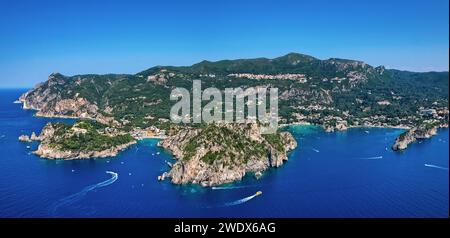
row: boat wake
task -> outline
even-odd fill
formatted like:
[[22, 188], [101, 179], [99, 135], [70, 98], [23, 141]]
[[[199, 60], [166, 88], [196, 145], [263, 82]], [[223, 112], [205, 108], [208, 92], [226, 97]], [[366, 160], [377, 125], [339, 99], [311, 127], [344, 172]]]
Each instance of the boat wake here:
[[204, 207], [207, 208], [220, 208], [233, 206], [238, 205], [245, 203], [262, 194], [262, 192], [258, 191], [253, 195], [246, 197], [243, 198], [235, 201], [229, 202], [223, 204], [211, 206]]
[[369, 157], [363, 158], [359, 158], [357, 159], [366, 160], [374, 160], [381, 159], [384, 157], [382, 156], [377, 156], [373, 157]]
[[443, 167], [431, 164], [425, 164], [423, 165], [427, 167], [434, 168], [443, 170], [447, 170], [448, 172], [448, 168]]
[[114, 172], [108, 171], [105, 172], [109, 174], [110, 174], [111, 178], [102, 182], [92, 185], [86, 187], [79, 192], [68, 196], [61, 199], [54, 203], [51, 210], [53, 216], [54, 215], [55, 215], [60, 208], [66, 206], [70, 205], [80, 200], [89, 192], [98, 188], [104, 187], [109, 185], [115, 182], [118, 178], [118, 174]]
[[320, 151], [314, 148], [312, 148], [312, 150], [318, 153], [320, 152]]
[[241, 204], [242, 204], [251, 200], [257, 196], [259, 195], [255, 194], [254, 195], [246, 197], [242, 199], [237, 200], [232, 202], [226, 203], [224, 205], [225, 207], [238, 205]]
[[215, 187], [215, 186], [210, 188], [213, 190], [225, 190], [240, 189], [252, 187], [256, 187], [254, 186], [227, 186]]

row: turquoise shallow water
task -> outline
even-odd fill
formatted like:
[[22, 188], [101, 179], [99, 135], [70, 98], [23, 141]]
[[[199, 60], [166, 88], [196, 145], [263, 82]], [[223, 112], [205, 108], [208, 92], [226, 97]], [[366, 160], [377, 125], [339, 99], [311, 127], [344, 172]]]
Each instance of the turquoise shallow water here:
[[[449, 200], [448, 192], [449, 130], [440, 130], [438, 135], [429, 140], [413, 144], [407, 151], [400, 153], [391, 151], [390, 147], [395, 138], [403, 130], [389, 129], [352, 129], [345, 132], [326, 133], [319, 128], [311, 126], [299, 126], [287, 128], [294, 134], [300, 146], [289, 155], [289, 162], [280, 168], [267, 171], [261, 179], [257, 180], [249, 176], [242, 181], [215, 189], [198, 187], [193, 185], [179, 186], [157, 181], [157, 176], [168, 169], [166, 162], [172, 160], [170, 155], [156, 146], [157, 140], [144, 140], [114, 158], [71, 161], [54, 161], [41, 159], [29, 153], [38, 145], [17, 142], [19, 134], [38, 132], [47, 121], [62, 121], [58, 119], [35, 118], [32, 111], [23, 111], [20, 104], [11, 104], [24, 90], [0, 90], [0, 217], [447, 217]], [[263, 192], [263, 196], [251, 197], [259, 189]]]

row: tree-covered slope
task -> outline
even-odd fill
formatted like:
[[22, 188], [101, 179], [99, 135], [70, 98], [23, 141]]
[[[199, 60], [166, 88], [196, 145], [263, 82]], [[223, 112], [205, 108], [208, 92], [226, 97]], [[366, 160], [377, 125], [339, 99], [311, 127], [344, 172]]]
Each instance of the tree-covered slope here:
[[309, 56], [295, 53], [272, 59], [263, 58], [231, 60], [225, 60], [214, 62], [205, 61], [186, 67], [161, 66], [153, 67], [133, 75], [87, 75], [65, 76], [57, 73], [50, 75], [49, 79], [20, 97], [26, 107], [38, 109], [41, 116], [68, 116], [92, 118], [104, 123], [126, 128], [145, 127], [153, 125], [166, 126], [170, 108], [174, 104], [169, 99], [170, 91], [176, 87], [192, 88], [192, 80], [198, 79], [202, 80], [202, 88], [216, 87], [222, 90], [228, 88], [260, 86], [277, 87], [279, 91], [279, 112], [283, 122], [305, 121], [332, 127], [339, 125], [349, 126], [354, 125], [410, 125], [419, 124], [424, 119], [420, 113], [422, 109], [434, 109], [438, 112], [436, 118], [444, 122], [448, 119], [448, 72], [437, 72], [419, 73], [385, 69], [384, 67], [373, 67], [360, 61], [333, 58], [322, 60]]

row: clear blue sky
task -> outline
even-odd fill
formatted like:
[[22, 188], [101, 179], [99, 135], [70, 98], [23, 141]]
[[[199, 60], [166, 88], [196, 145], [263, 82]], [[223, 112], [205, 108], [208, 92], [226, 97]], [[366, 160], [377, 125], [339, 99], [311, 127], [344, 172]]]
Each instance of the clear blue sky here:
[[391, 68], [419, 71], [447, 71], [449, 62], [449, 10], [448, 0], [368, 1], [345, 0], [341, 1], [322, 0], [294, 1], [235, 0], [147, 1], [116, 1], [112, 0], [82, 1], [78, 0], [52, 1], [42, 0], [30, 1], [0, 0], [0, 87], [28, 87], [45, 80], [51, 72], [60, 72], [67, 75], [90, 73], [135, 73], [155, 65], [189, 65], [205, 59], [212, 60], [257, 57], [275, 57], [291, 52], [305, 53], [322, 59], [336, 57], [362, 60], [374, 66], [381, 65]]

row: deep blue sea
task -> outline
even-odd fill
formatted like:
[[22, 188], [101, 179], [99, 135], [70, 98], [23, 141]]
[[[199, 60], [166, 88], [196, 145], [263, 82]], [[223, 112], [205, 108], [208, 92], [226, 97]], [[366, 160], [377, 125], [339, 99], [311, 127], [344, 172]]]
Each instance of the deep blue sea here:
[[[157, 140], [144, 140], [114, 158], [67, 161], [41, 159], [30, 152], [36, 149], [37, 144], [20, 143], [17, 139], [19, 135], [39, 132], [46, 122], [71, 120], [38, 118], [33, 116], [34, 112], [21, 109], [21, 105], [12, 103], [25, 90], [0, 90], [0, 217], [449, 217], [449, 129], [440, 130], [438, 135], [429, 140], [413, 144], [404, 152], [394, 152], [389, 149], [395, 138], [403, 130], [391, 129], [351, 129], [345, 132], [325, 133], [322, 129], [311, 126], [297, 126], [289, 128], [298, 141], [299, 147], [290, 154], [288, 162], [280, 168], [268, 170], [259, 181], [249, 176], [240, 182], [213, 189], [190, 185], [186, 186], [173, 185], [168, 182], [157, 182], [157, 176], [169, 169], [165, 161], [172, 161], [170, 154], [156, 146]], [[263, 191], [262, 196], [252, 197], [257, 191]]]

